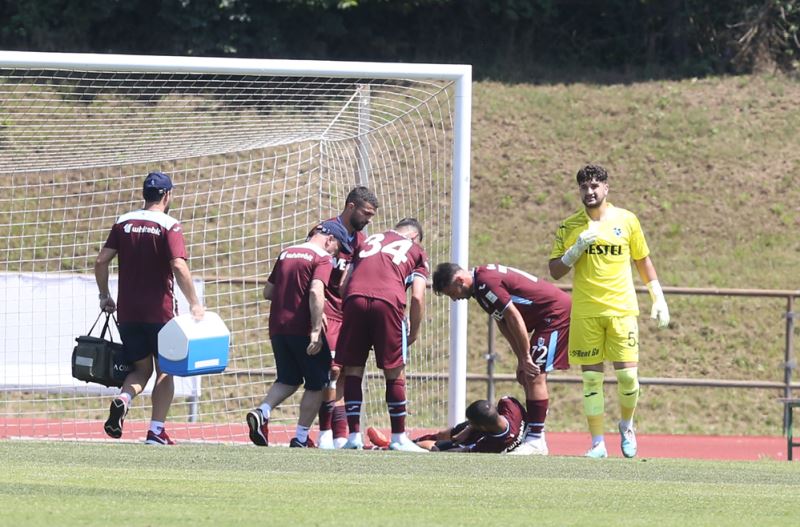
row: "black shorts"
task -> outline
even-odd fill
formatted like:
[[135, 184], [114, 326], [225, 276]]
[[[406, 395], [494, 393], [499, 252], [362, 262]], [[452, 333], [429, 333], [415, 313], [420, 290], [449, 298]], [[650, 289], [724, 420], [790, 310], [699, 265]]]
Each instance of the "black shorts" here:
[[119, 330], [120, 336], [124, 345], [124, 357], [127, 362], [132, 363], [143, 359], [151, 355], [157, 358], [158, 350], [158, 334], [160, 330], [164, 325], [160, 323], [126, 323], [119, 323]]
[[305, 388], [309, 390], [321, 390], [329, 386], [329, 372], [331, 365], [331, 355], [329, 347], [324, 338], [321, 351], [313, 356], [305, 353], [311, 339], [307, 336], [283, 335], [273, 335], [271, 340], [277, 371], [277, 377], [276, 381], [286, 385], [297, 386], [304, 383]]

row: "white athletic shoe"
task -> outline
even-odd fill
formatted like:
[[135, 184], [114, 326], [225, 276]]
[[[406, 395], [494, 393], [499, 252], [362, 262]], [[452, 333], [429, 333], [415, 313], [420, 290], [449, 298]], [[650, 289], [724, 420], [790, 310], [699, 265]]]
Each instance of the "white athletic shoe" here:
[[608, 457], [607, 451], [604, 441], [594, 446], [589, 450], [585, 453], [585, 457], [597, 459], [604, 458]]
[[543, 439], [537, 439], [535, 440], [525, 441], [522, 443], [515, 449], [508, 453], [510, 455], [535, 455], [546, 456], [550, 453], [546, 443]]
[[318, 448], [323, 449], [334, 449], [335, 447], [333, 439], [333, 434], [332, 430], [326, 430], [319, 433], [318, 442]]
[[338, 449], [342, 449], [347, 442], [347, 438], [339, 437], [333, 439], [333, 443], [335, 448]]
[[625, 458], [632, 458], [636, 456], [637, 450], [637, 443], [635, 433], [632, 427], [628, 428], [623, 427], [622, 423], [619, 423], [618, 427], [619, 427], [621, 442], [621, 450]]
[[342, 448], [347, 449], [362, 450], [364, 446], [362, 435], [360, 433], [349, 438]]
[[404, 435], [399, 441], [391, 442], [389, 445], [389, 450], [390, 450], [419, 453], [429, 453], [429, 451], [419, 446]]

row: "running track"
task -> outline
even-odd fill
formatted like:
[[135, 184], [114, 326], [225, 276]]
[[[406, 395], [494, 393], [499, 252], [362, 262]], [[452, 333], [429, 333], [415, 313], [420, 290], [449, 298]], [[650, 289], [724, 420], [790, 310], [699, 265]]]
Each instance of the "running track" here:
[[[674, 458], [720, 460], [757, 460], [762, 459], [787, 460], [787, 440], [780, 436], [710, 436], [638, 434], [639, 451], [638, 458]], [[45, 439], [103, 441], [114, 442], [103, 433], [101, 421], [83, 421], [28, 419], [0, 419], [0, 440], [15, 439]], [[237, 423], [224, 425], [196, 423], [168, 423], [169, 434], [177, 443], [193, 442], [249, 443], [246, 425]], [[551, 455], [581, 456], [588, 447], [588, 435], [583, 433], [548, 432], [547, 439]], [[122, 440], [139, 441], [146, 435], [147, 423], [143, 421], [126, 421]], [[287, 426], [271, 426], [270, 439], [272, 444], [287, 444], [295, 428]], [[617, 434], [608, 434], [606, 438], [610, 457], [621, 457]], [[800, 446], [794, 452], [794, 460], [800, 459]], [[427, 432], [423, 430], [415, 430], [411, 436]], [[316, 430], [311, 435], [316, 439]]]

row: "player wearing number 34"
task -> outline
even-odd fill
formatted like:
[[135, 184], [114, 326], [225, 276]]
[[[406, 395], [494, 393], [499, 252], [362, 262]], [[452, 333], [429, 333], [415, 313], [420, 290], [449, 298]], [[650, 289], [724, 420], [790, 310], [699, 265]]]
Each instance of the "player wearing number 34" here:
[[518, 269], [497, 264], [480, 266], [468, 271], [453, 263], [443, 263], [438, 265], [433, 275], [433, 293], [446, 295], [453, 300], [475, 298], [481, 307], [494, 318], [502, 334], [507, 340], [517, 358], [517, 379], [524, 389], [526, 397], [526, 425], [521, 444], [510, 453], [517, 455], [548, 455], [548, 450], [544, 430], [549, 404], [547, 376], [553, 369], [563, 370], [568, 368], [567, 347], [569, 328], [570, 296], [554, 285]]
[[[420, 243], [423, 237], [422, 227], [416, 219], [406, 218], [397, 223], [394, 229], [371, 235], [364, 240], [354, 258], [344, 285], [343, 322], [336, 347], [338, 361], [343, 367], [345, 379], [344, 394], [346, 415], [349, 431], [348, 441], [343, 448], [356, 449], [363, 447], [363, 438], [360, 431], [360, 413], [363, 400], [362, 379], [370, 348], [374, 348], [377, 367], [383, 370], [386, 384], [385, 392], [392, 432], [389, 449], [416, 452], [428, 452], [411, 441], [405, 433], [406, 397], [404, 369], [407, 356], [407, 349], [417, 338], [422, 319], [427, 278], [429, 274], [427, 256]], [[410, 327], [406, 329], [405, 314], [408, 287], [412, 288], [409, 310]]]
[[633, 416], [639, 396], [638, 367], [638, 304], [632, 276], [631, 259], [649, 291], [653, 302], [651, 315], [662, 329], [669, 324], [669, 312], [638, 218], [631, 212], [614, 206], [606, 200], [608, 192], [608, 173], [598, 165], [587, 165], [578, 172], [576, 178], [584, 207], [564, 220], [557, 231], [549, 263], [549, 270], [554, 280], [563, 277], [574, 267], [572, 303], [569, 343], [569, 363], [581, 365], [584, 396], [584, 410], [592, 437], [592, 446], [585, 456], [595, 458], [607, 457], [604, 435], [603, 365], [605, 360], [612, 361], [616, 373], [621, 411], [619, 426], [622, 453], [626, 457], [636, 456], [637, 445], [633, 427]]

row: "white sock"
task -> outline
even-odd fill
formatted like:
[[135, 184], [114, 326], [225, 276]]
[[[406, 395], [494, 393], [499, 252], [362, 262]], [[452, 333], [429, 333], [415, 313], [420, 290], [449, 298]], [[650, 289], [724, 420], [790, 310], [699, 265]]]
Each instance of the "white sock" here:
[[395, 443], [409, 442], [409, 440], [405, 432], [401, 432], [403, 433], [392, 433], [390, 442]]
[[319, 438], [320, 444], [324, 439], [325, 441], [329, 440], [333, 441], [333, 432], [334, 431], [330, 430], [319, 431]]
[[163, 431], [165, 423], [160, 421], [151, 420], [149, 430], [155, 434], [157, 435], [161, 433], [161, 431]]
[[363, 442], [362, 435], [360, 432], [352, 432], [354, 433], [349, 433], [348, 437], [348, 441], [352, 442], [356, 442], [360, 441]]
[[334, 446], [336, 449], [340, 449], [346, 444], [347, 440], [348, 439], [340, 437], [338, 438], [334, 438], [333, 441]]
[[116, 398], [124, 401], [126, 405], [130, 405], [131, 401], [132, 401], [132, 397], [129, 393], [125, 392], [121, 392]]
[[269, 419], [271, 410], [273, 408], [267, 403], [263, 403], [259, 408], [261, 411], [265, 419]]
[[308, 438], [310, 427], [306, 427], [299, 424], [296, 428], [296, 433], [295, 437], [302, 443], [306, 443]]
[[600, 444], [604, 444], [604, 435], [600, 435], [596, 436], [592, 436], [592, 448]]

